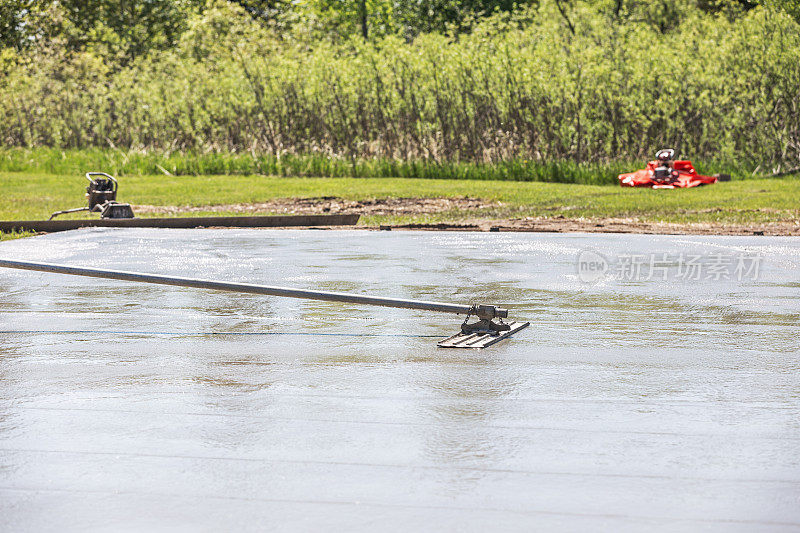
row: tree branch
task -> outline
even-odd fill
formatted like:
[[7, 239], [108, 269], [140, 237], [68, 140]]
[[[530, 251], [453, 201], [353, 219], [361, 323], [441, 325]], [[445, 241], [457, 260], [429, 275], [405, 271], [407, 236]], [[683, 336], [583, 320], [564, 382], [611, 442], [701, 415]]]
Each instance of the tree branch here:
[[576, 32], [575, 28], [569, 18], [562, 4], [562, 0], [556, 0], [556, 5], [559, 11], [566, 22], [570, 31], [574, 36]]

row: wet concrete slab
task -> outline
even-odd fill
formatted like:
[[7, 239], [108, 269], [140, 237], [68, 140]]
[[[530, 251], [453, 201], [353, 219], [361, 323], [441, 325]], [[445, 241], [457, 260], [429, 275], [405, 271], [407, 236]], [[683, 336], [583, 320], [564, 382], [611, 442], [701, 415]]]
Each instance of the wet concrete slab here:
[[[0, 245], [2, 258], [463, 303], [494, 303], [509, 307], [512, 317], [532, 324], [513, 338], [481, 351], [440, 349], [434, 344], [457, 330], [461, 319], [449, 315], [126, 283], [10, 270], [0, 274], [0, 531], [282, 530], [644, 530], [790, 531], [800, 529], [800, 241], [790, 238], [621, 235], [323, 231], [91, 229], [7, 242]], [[578, 266], [599, 257], [606, 267], [599, 276]], [[758, 271], [736, 272], [737, 265], [755, 263]]]

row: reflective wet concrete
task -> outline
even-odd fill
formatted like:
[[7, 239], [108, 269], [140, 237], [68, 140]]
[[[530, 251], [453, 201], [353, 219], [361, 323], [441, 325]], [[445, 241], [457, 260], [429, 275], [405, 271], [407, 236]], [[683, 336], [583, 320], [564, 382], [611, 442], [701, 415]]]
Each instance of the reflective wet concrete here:
[[[513, 318], [531, 320], [531, 327], [509, 340], [482, 351], [436, 349], [435, 341], [456, 332], [461, 319], [450, 315], [233, 294], [6, 270], [0, 275], [0, 531], [485, 530], [655, 530], [796, 531], [800, 523], [800, 241], [792, 238], [553, 234], [231, 230], [79, 230], [1, 244], [0, 255], [5, 258], [466, 303], [475, 301], [508, 305]], [[655, 253], [669, 258], [668, 278], [613, 270], [627, 257]], [[759, 271], [715, 280], [710, 263], [760, 257]], [[599, 252], [610, 267], [588, 283], [578, 275], [577, 259], [583, 250]], [[678, 270], [693, 255], [707, 268], [700, 279], [677, 279]]]

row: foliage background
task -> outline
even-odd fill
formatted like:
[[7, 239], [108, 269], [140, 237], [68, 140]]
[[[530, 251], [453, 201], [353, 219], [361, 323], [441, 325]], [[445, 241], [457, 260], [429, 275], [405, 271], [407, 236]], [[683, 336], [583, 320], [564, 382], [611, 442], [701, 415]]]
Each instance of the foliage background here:
[[144, 3], [109, 0], [47, 2], [8, 0], [0, 10], [0, 138], [7, 169], [30, 152], [10, 148], [103, 149], [124, 162], [139, 156], [168, 172], [176, 154], [192, 154], [204, 161], [246, 162], [250, 171], [281, 174], [284, 167], [300, 175], [424, 175], [450, 168], [454, 177], [491, 177], [587, 181], [594, 167], [642, 159], [663, 146], [675, 146], [685, 156], [760, 173], [800, 166], [800, 27], [796, 1], [763, 4], [669, 1], [643, 3], [618, 1], [464, 2], [397, 2], [334, 0], [289, 3], [210, 0], [152, 0]]

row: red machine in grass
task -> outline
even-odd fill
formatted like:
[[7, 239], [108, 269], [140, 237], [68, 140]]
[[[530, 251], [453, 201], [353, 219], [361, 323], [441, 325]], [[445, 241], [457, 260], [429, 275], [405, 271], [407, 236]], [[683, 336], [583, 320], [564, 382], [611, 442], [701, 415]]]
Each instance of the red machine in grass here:
[[713, 176], [706, 176], [698, 174], [689, 160], [674, 160], [675, 149], [662, 149], [657, 152], [655, 160], [648, 162], [647, 168], [628, 173], [620, 174], [618, 178], [622, 187], [646, 187], [662, 189], [687, 188], [716, 183], [720, 181], [729, 181], [731, 176], [723, 174], [717, 174]]

